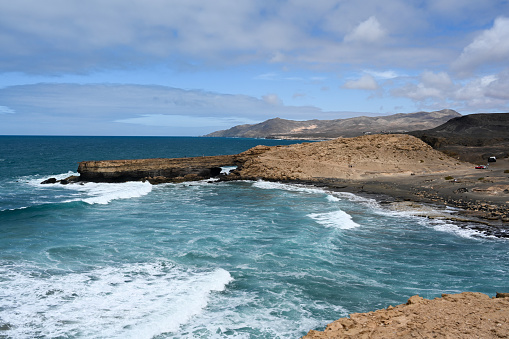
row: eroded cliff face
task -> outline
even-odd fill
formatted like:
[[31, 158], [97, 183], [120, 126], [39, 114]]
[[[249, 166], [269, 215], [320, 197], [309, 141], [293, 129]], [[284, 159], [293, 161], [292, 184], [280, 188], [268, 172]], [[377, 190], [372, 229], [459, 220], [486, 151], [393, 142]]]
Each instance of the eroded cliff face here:
[[234, 166], [238, 164], [237, 156], [214, 156], [173, 159], [147, 159], [125, 160], [95, 161], [84, 161], [79, 163], [78, 171], [80, 174], [80, 181], [105, 182], [118, 182], [147, 180], [153, 183], [172, 182], [176, 182], [207, 179], [219, 175], [223, 166]]
[[79, 177], [72, 181], [109, 182], [121, 182], [146, 180], [153, 184], [169, 182], [177, 182], [201, 180], [219, 176], [221, 172], [221, 167], [232, 166], [241, 166], [247, 161], [252, 158], [257, 157], [271, 149], [269, 146], [257, 146], [240, 154], [232, 155], [210, 156], [183, 158], [167, 158], [145, 159], [121, 160], [85, 161], [80, 162], [78, 168]]

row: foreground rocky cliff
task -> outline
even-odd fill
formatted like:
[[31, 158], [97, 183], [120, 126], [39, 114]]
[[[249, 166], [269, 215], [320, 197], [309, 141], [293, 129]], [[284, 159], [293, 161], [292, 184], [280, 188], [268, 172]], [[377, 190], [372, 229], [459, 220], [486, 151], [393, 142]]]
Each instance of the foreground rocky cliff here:
[[406, 304], [366, 313], [351, 314], [349, 318], [342, 318], [328, 325], [324, 331], [311, 331], [302, 339], [361, 338], [452, 338], [456, 339], [485, 338], [509, 338], [509, 298], [503, 297], [508, 294], [498, 294], [499, 298], [493, 298], [481, 293], [466, 292], [453, 295], [445, 294], [440, 298], [429, 300], [416, 296], [411, 297]]

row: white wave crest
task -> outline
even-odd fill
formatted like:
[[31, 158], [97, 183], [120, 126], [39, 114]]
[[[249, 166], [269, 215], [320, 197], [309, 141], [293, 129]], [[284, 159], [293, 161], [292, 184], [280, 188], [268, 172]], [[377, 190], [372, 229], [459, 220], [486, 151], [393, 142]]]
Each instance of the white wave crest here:
[[317, 194], [325, 194], [330, 193], [325, 190], [320, 188], [298, 184], [284, 184], [284, 183], [264, 181], [260, 180], [253, 183], [253, 187], [261, 189], [267, 189], [284, 190], [294, 192], [299, 192]]
[[223, 166], [225, 167], [221, 167], [221, 174], [225, 174], [226, 175], [230, 173], [232, 171], [238, 168], [236, 167], [238, 166]]
[[327, 196], [327, 200], [330, 202], [337, 202], [342, 200], [338, 197], [334, 195], [328, 194]]
[[342, 229], [350, 229], [355, 228], [360, 226], [359, 224], [353, 221], [351, 215], [341, 210], [331, 212], [323, 213], [316, 213], [308, 214], [308, 218], [309, 217], [313, 219], [320, 224], [328, 227], [332, 227]]
[[[472, 229], [462, 228], [458, 226], [448, 222], [440, 220], [435, 220], [433, 223], [433, 229], [440, 232], [444, 232], [456, 235], [463, 238], [475, 239], [476, 238], [491, 238], [476, 230]], [[497, 237], [490, 237], [495, 238]]]
[[46, 337], [123, 338], [151, 338], [163, 333], [174, 332], [206, 308], [214, 291], [223, 291], [233, 279], [227, 270], [219, 269], [203, 272], [158, 264], [132, 264], [119, 267], [109, 267], [97, 269], [86, 273], [73, 273], [43, 277], [32, 274], [24, 274], [4, 268], [0, 269], [3, 278], [0, 282], [2, 305], [0, 312], [0, 320], [10, 328], [3, 333], [11, 338]]
[[148, 182], [136, 182], [114, 183], [89, 183], [82, 184], [77, 184], [63, 185], [64, 188], [78, 192], [85, 195], [84, 197], [76, 198], [67, 201], [75, 201], [80, 200], [90, 204], [107, 204], [113, 200], [135, 198], [144, 196], [151, 192], [153, 186]]

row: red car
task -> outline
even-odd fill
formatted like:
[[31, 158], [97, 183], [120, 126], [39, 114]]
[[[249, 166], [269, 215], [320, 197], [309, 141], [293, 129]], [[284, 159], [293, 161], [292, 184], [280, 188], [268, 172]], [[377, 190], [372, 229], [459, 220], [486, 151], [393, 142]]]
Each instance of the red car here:
[[485, 169], [488, 167], [484, 165], [479, 165], [474, 168], [476, 169]]

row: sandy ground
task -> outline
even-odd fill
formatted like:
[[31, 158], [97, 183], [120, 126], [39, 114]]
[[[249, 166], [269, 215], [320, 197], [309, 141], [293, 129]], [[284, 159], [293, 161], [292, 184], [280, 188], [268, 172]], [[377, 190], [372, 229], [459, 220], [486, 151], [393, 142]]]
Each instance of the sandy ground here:
[[445, 294], [440, 298], [429, 300], [416, 296], [411, 297], [406, 304], [366, 313], [351, 314], [348, 318], [342, 318], [328, 325], [324, 331], [317, 331], [311, 330], [303, 339], [358, 338], [446, 338], [455, 339], [488, 338], [509, 338], [509, 298], [491, 298], [483, 293], [465, 292], [460, 294], [450, 295]]
[[262, 176], [266, 178], [296, 180], [305, 180], [327, 178], [363, 180], [388, 176], [412, 175], [451, 171], [468, 170], [470, 166], [433, 149], [419, 139], [406, 135], [370, 135], [354, 138], [340, 138], [332, 140], [314, 143], [307, 143], [267, 148], [266, 152], [259, 156], [248, 161], [242, 171], [242, 176]]

